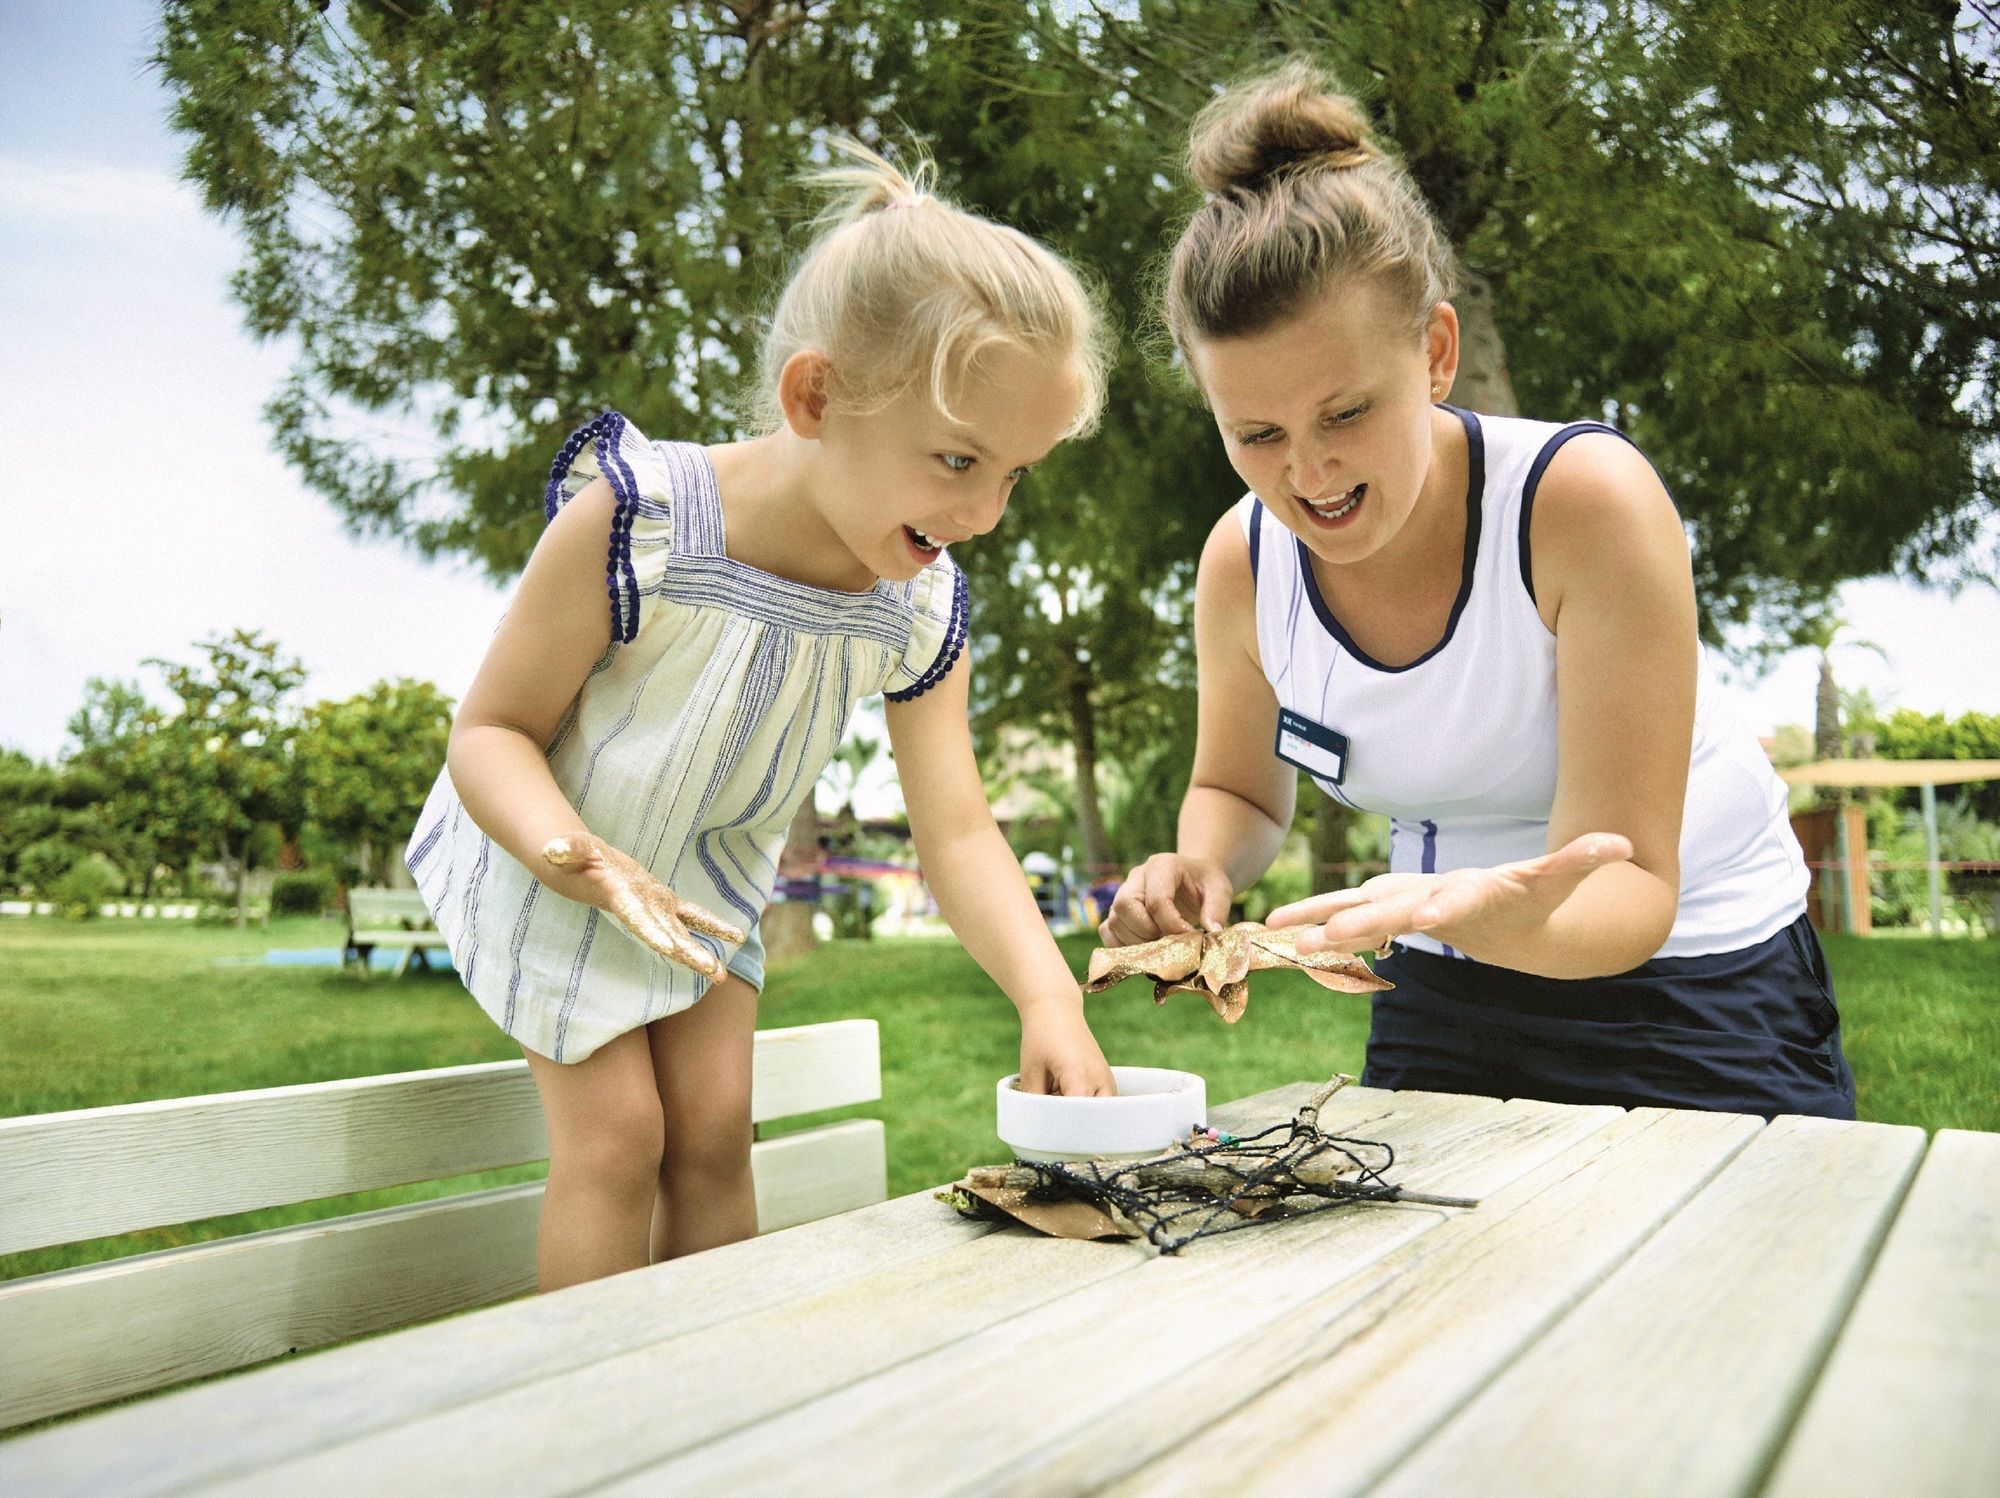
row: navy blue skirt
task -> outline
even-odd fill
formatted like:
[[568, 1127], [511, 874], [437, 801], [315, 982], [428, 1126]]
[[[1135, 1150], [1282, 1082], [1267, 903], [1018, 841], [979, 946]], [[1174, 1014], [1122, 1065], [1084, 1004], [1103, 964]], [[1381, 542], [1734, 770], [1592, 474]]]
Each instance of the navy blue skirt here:
[[1821, 947], [1804, 914], [1793, 924], [1756, 946], [1719, 954], [1652, 960], [1624, 974], [1584, 980], [1552, 979], [1399, 947], [1375, 966], [1396, 988], [1374, 994], [1364, 1083], [1371, 1086], [1538, 1099], [1567, 1103], [1673, 1107], [1773, 1115], [1790, 1113], [1854, 1119], [1855, 1085], [1841, 1046], [1838, 1016]]

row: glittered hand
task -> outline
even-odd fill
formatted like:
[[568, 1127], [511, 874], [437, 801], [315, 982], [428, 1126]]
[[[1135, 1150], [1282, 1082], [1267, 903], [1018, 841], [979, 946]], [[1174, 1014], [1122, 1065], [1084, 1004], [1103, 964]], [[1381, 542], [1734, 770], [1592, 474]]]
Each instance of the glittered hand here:
[[719, 982], [728, 975], [724, 962], [690, 935], [690, 928], [731, 945], [742, 945], [747, 933], [677, 895], [626, 853], [589, 833], [575, 833], [551, 840], [542, 851], [543, 861], [566, 876], [562, 892], [605, 911], [637, 939], [665, 957]]

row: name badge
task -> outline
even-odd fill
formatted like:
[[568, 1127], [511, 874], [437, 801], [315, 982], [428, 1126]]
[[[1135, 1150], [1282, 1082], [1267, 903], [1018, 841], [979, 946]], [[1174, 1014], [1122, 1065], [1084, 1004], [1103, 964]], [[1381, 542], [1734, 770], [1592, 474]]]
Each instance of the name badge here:
[[1279, 758], [1327, 782], [1338, 784], [1343, 781], [1350, 750], [1348, 737], [1288, 709], [1281, 709], [1277, 729], [1275, 751]]

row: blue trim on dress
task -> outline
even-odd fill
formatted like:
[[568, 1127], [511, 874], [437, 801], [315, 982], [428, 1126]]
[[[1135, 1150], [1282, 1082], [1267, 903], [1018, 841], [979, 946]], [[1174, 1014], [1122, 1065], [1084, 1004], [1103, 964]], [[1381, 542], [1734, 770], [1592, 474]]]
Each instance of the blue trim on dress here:
[[906, 702], [922, 695], [940, 682], [952, 669], [961, 653], [966, 639], [969, 615], [968, 581], [963, 570], [955, 569], [952, 610], [943, 649], [927, 671], [910, 687], [901, 691], [884, 693], [886, 702]]
[[1261, 501], [1253, 499], [1249, 521], [1247, 538], [1249, 546], [1250, 565], [1253, 582], [1253, 598], [1258, 578], [1261, 522], [1264, 508]]
[[1322, 626], [1356, 660], [1376, 671], [1391, 674], [1410, 671], [1430, 660], [1448, 646], [1473, 592], [1482, 516], [1485, 476], [1483, 431], [1476, 415], [1467, 409], [1443, 406], [1459, 418], [1466, 429], [1468, 445], [1467, 513], [1463, 551], [1461, 584], [1442, 635], [1434, 645], [1413, 660], [1399, 666], [1385, 665], [1362, 650], [1342, 627], [1322, 595], [1311, 565], [1311, 553], [1303, 539], [1295, 538], [1298, 565], [1309, 600]]
[[599, 470], [613, 490], [615, 502], [608, 545], [606, 580], [611, 619], [611, 636], [614, 642], [628, 643], [637, 637], [640, 609], [638, 584], [631, 557], [633, 519], [640, 499], [637, 481], [619, 449], [628, 422], [620, 413], [608, 409], [578, 428], [563, 444], [552, 466], [544, 498], [545, 520], [553, 521], [563, 502], [562, 490], [572, 467], [586, 445], [594, 444]]
[[1534, 498], [1544, 471], [1557, 452], [1572, 438], [1590, 432], [1604, 432], [1618, 437], [1636, 447], [1628, 435], [1604, 422], [1587, 421], [1566, 425], [1548, 439], [1533, 460], [1524, 483], [1518, 523], [1518, 544], [1520, 576], [1530, 601], [1537, 602], [1532, 579], [1530, 529]]

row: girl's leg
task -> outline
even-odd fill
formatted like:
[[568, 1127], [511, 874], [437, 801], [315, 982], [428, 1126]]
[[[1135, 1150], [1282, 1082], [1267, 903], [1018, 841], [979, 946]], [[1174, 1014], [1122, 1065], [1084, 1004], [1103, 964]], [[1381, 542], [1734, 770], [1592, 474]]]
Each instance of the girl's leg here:
[[665, 1145], [651, 1245], [654, 1260], [672, 1258], [754, 1236], [758, 1227], [750, 1164], [750, 1090], [757, 992], [734, 975], [710, 988], [696, 1006], [648, 1025], [659, 1105], [665, 1119]]
[[647, 1235], [663, 1148], [663, 1118], [644, 1029], [624, 1033], [575, 1064], [560, 1064], [523, 1048], [543, 1104], [550, 1141], [550, 1166], [538, 1237], [538, 1281], [543, 1293], [647, 1264]]

